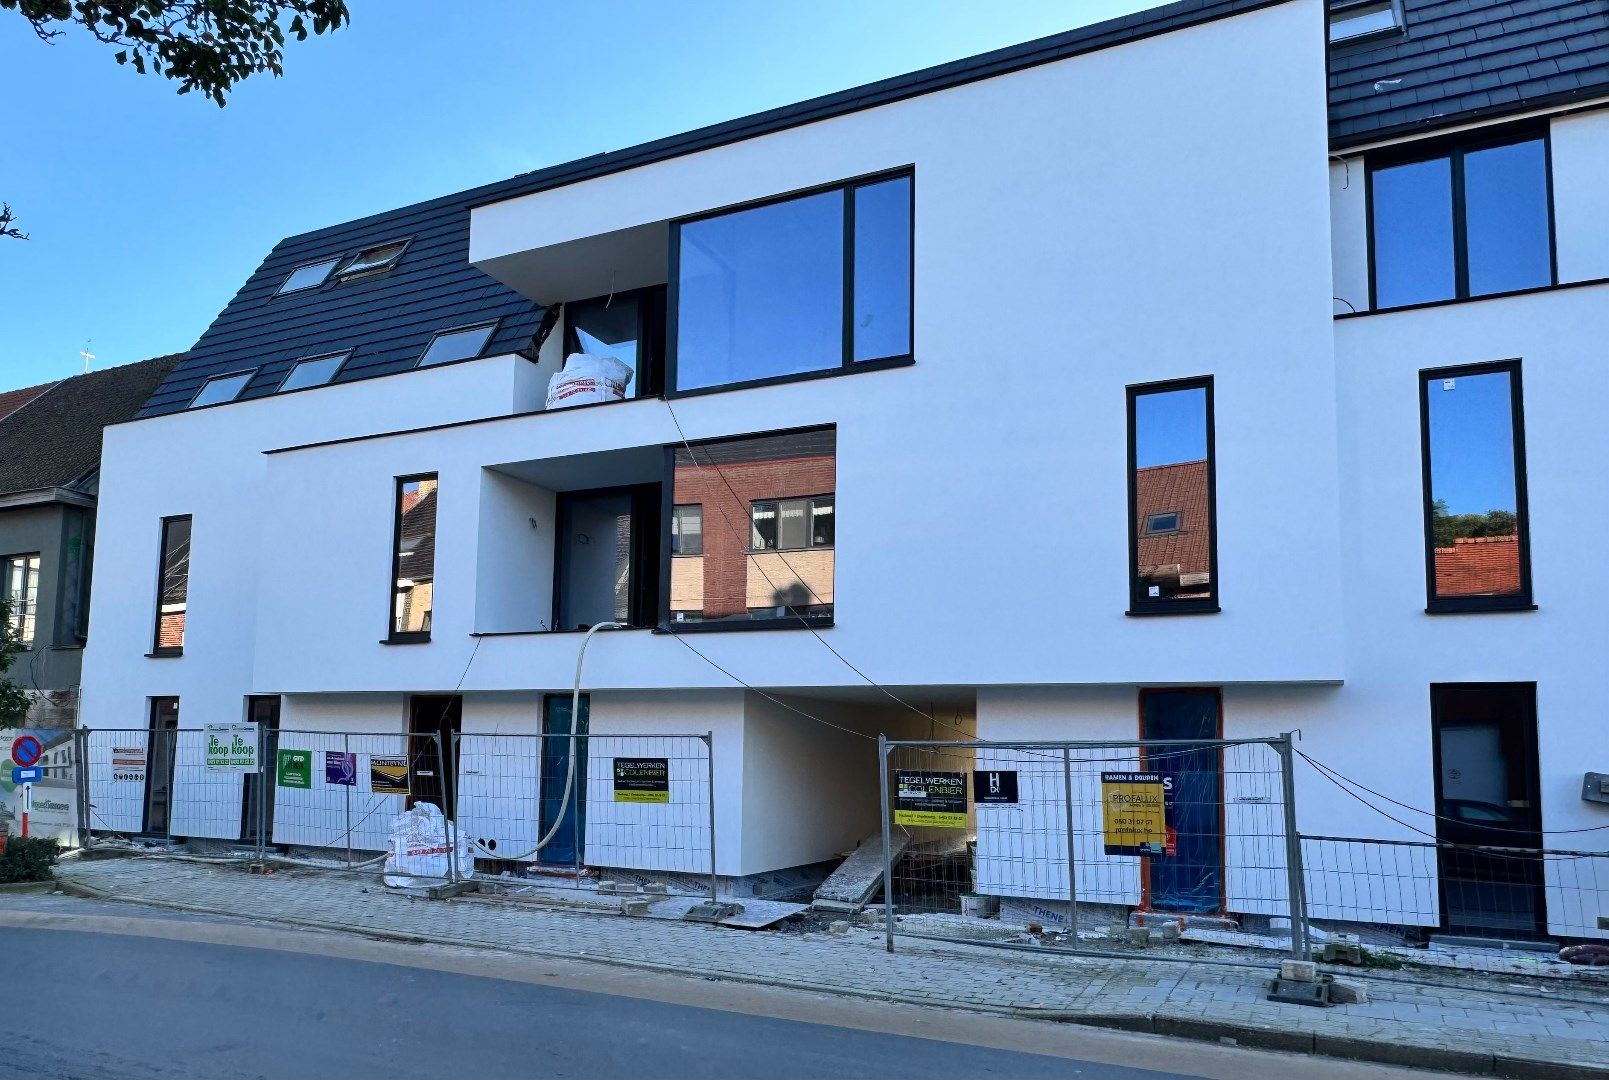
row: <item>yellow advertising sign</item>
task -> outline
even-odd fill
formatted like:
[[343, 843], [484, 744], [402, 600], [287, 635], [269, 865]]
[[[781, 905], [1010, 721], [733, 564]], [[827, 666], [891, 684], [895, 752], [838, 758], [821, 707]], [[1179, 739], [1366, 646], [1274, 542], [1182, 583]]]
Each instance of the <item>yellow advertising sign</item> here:
[[965, 773], [958, 772], [908, 771], [897, 769], [894, 815], [895, 824], [949, 828], [965, 828], [967, 824], [967, 790]]
[[1104, 850], [1107, 855], [1164, 855], [1172, 853], [1168, 825], [1168, 806], [1172, 797], [1172, 777], [1158, 772], [1103, 772], [1101, 776]]

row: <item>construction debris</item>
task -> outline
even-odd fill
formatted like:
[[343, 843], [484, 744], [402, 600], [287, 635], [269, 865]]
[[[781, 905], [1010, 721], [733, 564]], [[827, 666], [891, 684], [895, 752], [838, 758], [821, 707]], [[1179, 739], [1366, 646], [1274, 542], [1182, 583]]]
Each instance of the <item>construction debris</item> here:
[[[866, 837], [848, 857], [822, 883], [814, 893], [812, 907], [822, 910], [858, 913], [881, 888], [883, 876], [883, 858], [882, 837], [880, 832]], [[895, 836], [892, 845], [892, 856], [897, 862], [909, 843], [909, 837]]]

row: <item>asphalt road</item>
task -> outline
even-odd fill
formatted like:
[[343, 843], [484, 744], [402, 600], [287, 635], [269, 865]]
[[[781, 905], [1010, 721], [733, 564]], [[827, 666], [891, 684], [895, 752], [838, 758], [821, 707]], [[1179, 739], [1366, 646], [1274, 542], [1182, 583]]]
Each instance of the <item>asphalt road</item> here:
[[640, 1080], [679, 1077], [873, 1077], [877, 1078], [1070, 1077], [1139, 1080], [1185, 1077], [1389, 1078], [1406, 1075], [1397, 1070], [1011, 1019], [636, 972], [581, 962], [382, 942], [218, 919], [168, 917], [125, 906], [40, 898], [0, 904], [0, 958], [8, 985], [0, 1000], [0, 1078], [109, 1078], [280, 1077], [618, 1077]]

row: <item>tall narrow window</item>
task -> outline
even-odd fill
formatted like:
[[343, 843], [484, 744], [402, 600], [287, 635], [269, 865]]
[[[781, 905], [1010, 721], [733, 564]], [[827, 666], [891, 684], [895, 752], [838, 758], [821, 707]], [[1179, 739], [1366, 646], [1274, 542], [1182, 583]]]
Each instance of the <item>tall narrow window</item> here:
[[190, 516], [164, 518], [162, 523], [159, 589], [153, 655], [177, 655], [183, 652], [186, 626], [189, 563], [191, 547], [192, 521]]
[[432, 624], [434, 564], [438, 483], [436, 474], [398, 478], [397, 480], [393, 536], [393, 584], [389, 640], [393, 642], [429, 641]]
[[853, 368], [856, 364], [904, 359], [911, 354], [912, 176], [876, 178], [681, 222], [673, 227], [674, 392], [733, 386]]
[[1218, 610], [1212, 381], [1210, 377], [1128, 388], [1130, 535], [1130, 614], [1209, 612]]
[[1529, 134], [1494, 143], [1457, 146], [1408, 160], [1370, 161], [1369, 178], [1374, 305], [1377, 309], [1494, 294], [1553, 284], [1554, 279], [1546, 136]]
[[677, 556], [698, 556], [703, 554], [703, 533], [702, 506], [697, 504], [674, 506], [671, 524], [671, 554]]
[[5, 603], [8, 623], [24, 649], [32, 649], [36, 632], [40, 555], [34, 553], [10, 556], [0, 559], [0, 602]]
[[711, 629], [734, 623], [768, 623], [780, 627], [830, 623], [834, 613], [836, 432], [828, 428], [724, 440], [677, 448], [672, 456], [672, 552], [680, 554], [675, 536], [688, 536], [689, 510], [698, 509], [698, 556], [670, 559], [667, 612], [676, 628], [699, 624]]
[[1532, 607], [1526, 508], [1520, 370], [1518, 360], [1499, 363], [1424, 371], [1421, 375], [1428, 610], [1434, 612], [1509, 610]]

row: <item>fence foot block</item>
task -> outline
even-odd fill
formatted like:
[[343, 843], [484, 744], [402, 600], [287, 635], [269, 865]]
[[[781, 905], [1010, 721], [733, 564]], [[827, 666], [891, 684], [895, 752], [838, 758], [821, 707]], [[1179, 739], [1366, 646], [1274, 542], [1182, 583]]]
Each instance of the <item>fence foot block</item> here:
[[442, 900], [469, 893], [479, 892], [479, 883], [472, 881], [459, 881], [425, 887], [425, 894], [428, 899], [437, 900]]

